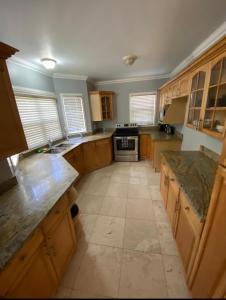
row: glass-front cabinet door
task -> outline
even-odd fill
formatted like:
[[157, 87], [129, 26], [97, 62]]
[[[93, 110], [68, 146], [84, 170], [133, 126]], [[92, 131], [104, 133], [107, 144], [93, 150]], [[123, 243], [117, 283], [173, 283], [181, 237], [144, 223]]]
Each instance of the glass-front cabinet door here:
[[209, 81], [207, 98], [205, 108], [203, 124], [203, 131], [215, 137], [220, 138], [224, 138], [226, 129], [226, 121], [225, 123], [226, 115], [226, 52], [224, 54], [217, 58], [217, 60], [213, 60], [211, 63], [210, 77]]
[[195, 130], [199, 130], [201, 126], [201, 121], [203, 104], [203, 100], [205, 96], [205, 88], [207, 73], [207, 67], [205, 64], [205, 66], [196, 71], [192, 76], [191, 81], [191, 88], [189, 100], [187, 123], [188, 126], [197, 129]]
[[112, 110], [112, 94], [104, 94], [101, 96], [101, 100], [102, 114], [103, 120], [111, 120], [112, 118], [113, 113]]

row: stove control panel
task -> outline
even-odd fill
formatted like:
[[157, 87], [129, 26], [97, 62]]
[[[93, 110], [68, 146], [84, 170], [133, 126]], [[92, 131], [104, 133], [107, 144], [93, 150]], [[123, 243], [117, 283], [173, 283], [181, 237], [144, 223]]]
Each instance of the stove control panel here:
[[123, 124], [116, 124], [116, 128], [120, 128], [133, 127], [138, 127], [137, 123], [125, 123]]

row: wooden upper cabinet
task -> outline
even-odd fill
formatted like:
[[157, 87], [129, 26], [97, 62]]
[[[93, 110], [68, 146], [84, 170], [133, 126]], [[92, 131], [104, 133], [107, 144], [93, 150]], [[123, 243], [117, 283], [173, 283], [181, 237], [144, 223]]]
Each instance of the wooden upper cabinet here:
[[206, 93], [207, 82], [208, 72], [208, 64], [206, 64], [194, 72], [191, 77], [191, 87], [189, 97], [189, 105], [187, 115], [187, 126], [194, 128], [198, 131], [201, 127], [202, 116], [202, 112], [204, 100]]
[[187, 96], [189, 93], [189, 87], [190, 81], [189, 76], [186, 76], [181, 79], [180, 80], [179, 86], [180, 84], [179, 91], [179, 95], [180, 97]]
[[91, 107], [92, 121], [96, 121], [111, 120], [113, 119], [113, 106], [112, 104], [113, 92], [109, 91], [91, 91], [90, 93], [89, 91]]
[[209, 134], [217, 138], [222, 139], [224, 138], [226, 130], [226, 70], [226, 50], [222, 55], [213, 60], [210, 64], [210, 73], [207, 91], [207, 97], [205, 105], [203, 127], [203, 131], [205, 131]]
[[0, 42], [0, 107], [1, 105], [0, 114], [0, 160], [28, 149], [23, 129], [20, 118], [15, 99], [7, 67], [6, 63], [6, 59], [15, 54], [18, 50], [5, 44]]

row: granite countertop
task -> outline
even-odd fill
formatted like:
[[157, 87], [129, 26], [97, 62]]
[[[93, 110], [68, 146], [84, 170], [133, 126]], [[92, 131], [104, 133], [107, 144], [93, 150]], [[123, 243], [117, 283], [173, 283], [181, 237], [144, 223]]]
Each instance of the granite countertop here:
[[18, 184], [5, 193], [0, 196], [0, 269], [3, 269], [10, 260], [22, 246], [27, 239], [34, 231], [47, 215], [59, 199], [73, 183], [80, 174], [63, 158], [63, 155], [83, 143], [113, 136], [111, 131], [107, 133], [97, 134], [80, 138], [73, 138], [68, 142], [74, 144], [58, 154], [45, 154], [47, 153], [34, 154], [20, 161], [16, 171], [16, 175]]
[[178, 140], [182, 140], [182, 138], [176, 134], [171, 135], [167, 134], [164, 132], [157, 130], [144, 130], [144, 129], [139, 131], [139, 134], [150, 134], [150, 135], [152, 139], [152, 140], [157, 141], [167, 141]]
[[192, 206], [195, 212], [201, 220], [205, 219], [209, 205], [211, 194], [217, 167], [217, 162], [210, 158], [200, 151], [163, 151], [162, 154], [170, 167], [182, 189], [186, 195]]

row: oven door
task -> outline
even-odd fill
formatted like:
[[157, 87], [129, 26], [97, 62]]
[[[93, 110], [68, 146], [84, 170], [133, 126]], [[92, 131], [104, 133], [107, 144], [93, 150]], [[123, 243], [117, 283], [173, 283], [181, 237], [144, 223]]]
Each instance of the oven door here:
[[114, 137], [114, 149], [115, 155], [123, 155], [138, 154], [138, 136], [126, 136], [124, 137]]

